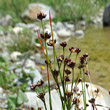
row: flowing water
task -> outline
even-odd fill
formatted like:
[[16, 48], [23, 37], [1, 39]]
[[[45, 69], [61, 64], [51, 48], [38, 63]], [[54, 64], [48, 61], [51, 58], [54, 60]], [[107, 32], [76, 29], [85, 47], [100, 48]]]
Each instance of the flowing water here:
[[110, 90], [110, 28], [97, 27], [93, 26], [89, 26], [85, 32], [85, 34], [84, 38], [79, 38], [81, 39], [76, 38], [72, 38], [68, 43], [68, 44], [67, 48], [66, 53], [69, 54], [68, 48], [72, 46], [80, 48], [82, 52], [81, 53], [81, 54], [86, 53], [90, 54], [89, 55], [88, 62], [89, 68], [91, 75], [92, 83], [98, 84], [99, 85], [109, 90]]

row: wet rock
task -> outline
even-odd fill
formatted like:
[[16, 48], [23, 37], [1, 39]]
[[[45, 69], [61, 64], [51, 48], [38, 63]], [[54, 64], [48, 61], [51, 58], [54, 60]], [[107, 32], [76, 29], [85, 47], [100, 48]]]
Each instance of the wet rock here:
[[10, 55], [11, 60], [13, 61], [17, 61], [18, 60], [18, 56], [19, 56], [23, 55], [19, 52], [16, 51], [14, 52]]
[[0, 25], [4, 27], [5, 27], [11, 24], [11, 19], [13, 18], [9, 15], [7, 15], [3, 17], [0, 19]]
[[36, 20], [37, 16], [38, 13], [42, 12], [47, 15], [45, 19], [45, 20], [49, 20], [49, 10], [51, 13], [51, 18], [54, 18], [55, 16], [55, 12], [52, 8], [52, 7], [39, 3], [32, 3], [31, 5], [30, 3], [28, 7], [23, 14], [20, 16], [23, 18], [28, 18], [34, 20]]
[[75, 36], [78, 37], [83, 37], [84, 35], [84, 34], [83, 30], [79, 30], [75, 31]]
[[103, 15], [103, 26], [110, 26], [110, 4], [108, 4], [105, 8]]
[[[87, 110], [91, 110], [92, 108], [91, 103], [89, 103], [89, 101], [91, 98], [96, 97], [95, 103], [97, 104], [96, 107], [98, 108], [96, 109], [103, 110], [108, 110], [109, 107], [110, 109], [110, 96], [108, 92], [108, 91], [101, 87], [93, 84], [87, 83], [85, 83], [89, 85], [87, 90], [87, 88], [84, 89], [86, 89], [86, 93], [89, 93], [87, 94], [86, 94], [86, 98], [87, 104], [89, 104], [89, 106], [87, 108]], [[36, 109], [39, 107], [42, 107], [42, 110], [45, 110], [43, 103], [38, 97], [35, 96], [38, 95], [34, 92], [26, 92], [25, 94], [27, 95], [28, 101], [29, 102], [24, 103], [24, 105], [29, 107], [30, 108], [32, 107]], [[53, 110], [62, 110], [61, 103], [58, 92], [56, 90], [52, 90], [51, 92], [52, 104]], [[45, 97], [47, 108], [49, 110], [49, 94], [47, 93], [46, 92]], [[79, 99], [81, 103], [80, 104], [79, 106], [83, 108], [83, 95], [81, 95]], [[79, 92], [78, 92], [79, 94], [81, 90], [82, 92], [82, 84], [80, 83], [78, 84]], [[68, 89], [70, 92], [71, 88], [71, 84], [68, 85]], [[98, 89], [99, 91], [98, 96], [97, 93], [94, 91]], [[71, 110], [74, 110], [74, 106], [73, 106]], [[103, 105], [101, 106], [97, 106], [97, 105]], [[61, 90], [62, 92], [62, 88], [61, 86]], [[74, 89], [74, 84], [73, 87]], [[37, 101], [37, 105], [36, 103]], [[83, 84], [84, 86], [84, 83]]]
[[71, 37], [71, 31], [64, 29], [60, 29], [62, 30], [57, 31], [58, 36], [61, 37], [65, 37], [63, 38], [67, 37]]
[[3, 93], [3, 90], [0, 86], [0, 93]]

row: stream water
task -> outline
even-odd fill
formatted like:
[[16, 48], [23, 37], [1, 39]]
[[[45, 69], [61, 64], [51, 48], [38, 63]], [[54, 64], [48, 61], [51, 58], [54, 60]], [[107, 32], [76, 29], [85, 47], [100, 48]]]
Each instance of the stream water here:
[[[104, 28], [100, 26], [96, 26], [98, 27], [91, 25], [93, 26], [90, 26], [86, 29], [84, 38], [79, 38], [81, 39], [75, 38], [71, 38], [71, 39], [68, 43], [68, 45], [66, 49], [66, 55], [69, 55], [69, 50], [68, 52], [69, 47], [76, 47], [80, 48], [82, 52], [80, 53], [82, 54], [87, 53], [89, 54], [88, 63], [91, 76], [92, 82], [93, 83], [101, 86], [109, 90], [110, 90], [110, 28]], [[60, 52], [61, 54], [61, 49]]]

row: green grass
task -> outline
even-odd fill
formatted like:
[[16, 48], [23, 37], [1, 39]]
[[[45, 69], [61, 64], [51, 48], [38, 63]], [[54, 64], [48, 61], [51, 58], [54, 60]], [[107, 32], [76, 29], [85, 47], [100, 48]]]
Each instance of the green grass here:
[[[56, 22], [57, 20], [64, 21], [68, 21], [66, 20], [73, 22], [77, 21], [78, 20], [83, 16], [81, 15], [86, 15], [86, 19], [89, 20], [91, 15], [97, 14], [96, 13], [100, 7], [104, 7], [108, 1], [109, 0], [94, 0], [96, 2], [92, 4], [91, 1], [94, 1], [92, 0], [0, 0], [0, 12], [5, 15], [6, 13], [7, 15], [7, 13], [12, 15], [13, 19], [12, 19], [14, 24], [15, 23], [21, 21], [20, 17], [21, 13], [25, 10], [28, 5], [28, 4], [36, 2], [40, 2], [45, 4], [50, 5], [54, 8], [57, 14], [57, 16], [55, 20]], [[70, 8], [70, 6], [66, 6], [63, 4], [70, 2], [71, 6]]]

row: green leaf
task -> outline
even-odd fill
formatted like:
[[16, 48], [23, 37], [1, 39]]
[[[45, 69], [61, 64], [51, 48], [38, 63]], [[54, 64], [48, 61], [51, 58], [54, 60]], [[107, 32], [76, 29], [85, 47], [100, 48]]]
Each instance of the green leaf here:
[[18, 91], [17, 102], [18, 106], [19, 105], [23, 103], [28, 101], [28, 100], [25, 94], [20, 90]]

